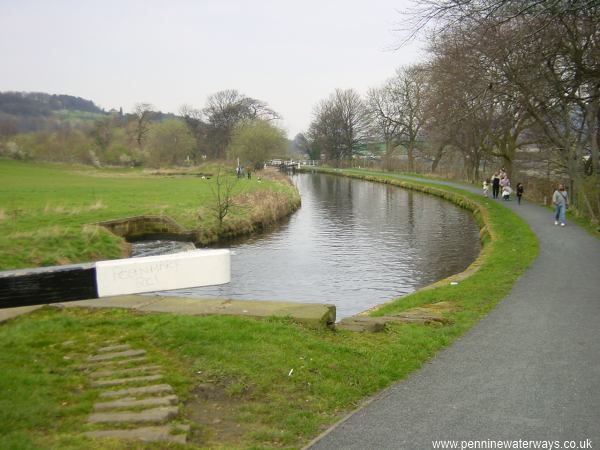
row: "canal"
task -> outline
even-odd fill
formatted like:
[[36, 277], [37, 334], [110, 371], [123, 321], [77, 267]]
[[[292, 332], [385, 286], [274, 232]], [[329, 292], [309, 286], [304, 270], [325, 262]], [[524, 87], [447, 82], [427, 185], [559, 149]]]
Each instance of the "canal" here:
[[469, 212], [439, 198], [383, 184], [321, 174], [297, 174], [292, 177], [302, 196], [302, 207], [281, 225], [262, 234], [230, 245], [232, 252], [232, 281], [227, 285], [171, 291], [165, 294], [191, 297], [294, 301], [335, 304], [338, 320], [386, 302], [465, 269], [477, 256], [480, 250], [478, 226]]

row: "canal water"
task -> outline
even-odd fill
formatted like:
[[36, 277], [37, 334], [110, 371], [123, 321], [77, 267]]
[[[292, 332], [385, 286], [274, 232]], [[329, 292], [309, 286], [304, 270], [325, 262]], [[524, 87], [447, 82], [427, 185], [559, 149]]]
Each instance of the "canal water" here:
[[477, 256], [480, 250], [478, 226], [469, 212], [439, 198], [383, 184], [321, 174], [298, 174], [291, 177], [301, 193], [302, 207], [283, 224], [260, 235], [230, 245], [232, 252], [232, 281], [227, 285], [171, 291], [165, 294], [191, 297], [294, 301], [335, 304], [338, 320], [411, 292], [428, 284], [464, 270]]

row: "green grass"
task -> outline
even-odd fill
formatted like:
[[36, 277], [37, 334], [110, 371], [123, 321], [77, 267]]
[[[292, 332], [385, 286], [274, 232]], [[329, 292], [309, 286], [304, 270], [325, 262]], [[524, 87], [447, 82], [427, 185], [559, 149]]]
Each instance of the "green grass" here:
[[[214, 178], [208, 180], [192, 176], [159, 176], [147, 174], [138, 169], [115, 169], [97, 170], [89, 167], [20, 162], [0, 159], [0, 270], [117, 258], [123, 255], [123, 241], [104, 229], [88, 225], [103, 221], [145, 214], [169, 216], [186, 228], [200, 228], [213, 239], [218, 239], [216, 220], [209, 210], [213, 197], [211, 188], [214, 184]], [[291, 199], [298, 195], [291, 186], [268, 180], [258, 181], [255, 176], [252, 180], [240, 180], [236, 189], [243, 193], [262, 192], [281, 192]], [[226, 221], [244, 221], [251, 212], [250, 208], [233, 209]]]
[[[217, 425], [192, 421], [192, 442], [185, 448], [299, 448], [370, 396], [412, 372], [461, 335], [508, 293], [512, 285], [536, 257], [539, 248], [534, 235], [524, 222], [507, 209], [484, 198], [449, 188], [411, 182], [410, 186], [451, 198], [463, 206], [476, 209], [477, 220], [489, 228], [477, 271], [454, 287], [442, 280], [433, 290], [423, 290], [388, 304], [377, 315], [441, 300], [454, 302], [457, 310], [448, 314], [451, 324], [441, 327], [407, 324], [392, 325], [384, 333], [366, 334], [310, 330], [283, 318], [261, 321], [230, 317], [194, 317], [169, 315], [140, 315], [123, 311], [101, 311], [44, 309], [0, 326], [0, 373], [8, 375], [0, 377], [0, 441], [18, 443], [14, 448], [99, 449], [160, 448], [151, 445], [97, 442], [84, 439], [80, 434], [90, 427], [84, 423], [97, 393], [86, 385], [86, 378], [73, 368], [107, 338], [147, 349], [153, 359], [164, 365], [168, 382], [172, 383], [186, 406], [185, 415], [192, 418], [193, 390], [199, 385], [213, 385], [221, 395], [213, 401], [222, 405], [233, 425], [228, 430], [239, 426], [240, 433], [236, 435], [220, 432]], [[398, 182], [387, 175], [351, 171], [347, 175], [375, 177], [387, 182]], [[75, 344], [64, 345], [69, 339]]]
[[[0, 369], [4, 375], [0, 380], [0, 433], [3, 441], [29, 443], [22, 448], [104, 448], [101, 442], [95, 444], [81, 437], [81, 433], [92, 428], [84, 422], [98, 393], [88, 386], [86, 376], [74, 368], [107, 339], [115, 339], [149, 351], [152, 359], [166, 367], [166, 381], [173, 385], [181, 398], [187, 400], [194, 385], [208, 383], [222, 385], [228, 396], [240, 406], [233, 412], [235, 421], [246, 431], [244, 437], [237, 441], [223, 443], [226, 448], [259, 448], [298, 447], [365, 397], [381, 389], [417, 368], [447, 342], [454, 333], [434, 328], [409, 325], [395, 328], [379, 335], [365, 335], [312, 331], [284, 320], [274, 320], [262, 322], [230, 317], [196, 317], [165, 315], [141, 316], [120, 311], [53, 310], [48, 308], [0, 327]], [[211, 434], [204, 427], [197, 431], [204, 436]], [[115, 448], [131, 448], [126, 444], [115, 444]], [[75, 345], [62, 345], [74, 339]], [[202, 447], [201, 441], [190, 448]]]

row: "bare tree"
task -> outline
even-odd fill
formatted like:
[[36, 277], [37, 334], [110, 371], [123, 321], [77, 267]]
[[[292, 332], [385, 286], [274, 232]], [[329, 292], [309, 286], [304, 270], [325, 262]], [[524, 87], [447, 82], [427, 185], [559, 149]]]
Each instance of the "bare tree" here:
[[[588, 195], [598, 196], [600, 191], [600, 161], [598, 150], [600, 137], [598, 131], [600, 102], [600, 6], [597, 1], [575, 0], [568, 2], [557, 0], [534, 1], [500, 0], [423, 0], [418, 2], [420, 9], [416, 12], [419, 23], [414, 30], [429, 26], [435, 27], [437, 33], [464, 50], [475, 55], [479, 66], [488, 78], [488, 86], [476, 90], [476, 84], [466, 91], [474, 97], [492, 98], [496, 107], [512, 103], [517, 111], [526, 113], [529, 125], [512, 118], [514, 130], [528, 127], [543, 135], [545, 144], [562, 164], [570, 181], [571, 195], [582, 196], [590, 217], [595, 218], [594, 202]], [[501, 147], [501, 140], [496, 139], [496, 147]], [[586, 182], [586, 177], [593, 177], [591, 183]], [[497, 92], [505, 97], [499, 101]], [[583, 189], [590, 184], [595, 187]]]
[[113, 138], [114, 126], [113, 121], [111, 117], [105, 117], [95, 121], [92, 129], [91, 134], [97, 146], [100, 151], [105, 152], [110, 145]]
[[330, 160], [340, 160], [352, 158], [357, 146], [364, 142], [369, 134], [369, 124], [367, 110], [359, 94], [351, 89], [345, 90], [337, 89], [327, 99], [320, 102], [316, 107], [314, 113], [314, 118], [310, 126], [309, 135], [314, 147], [325, 153]]
[[367, 95], [367, 107], [372, 125], [376, 134], [383, 138], [386, 146], [386, 160], [390, 158], [396, 145], [402, 144], [407, 148], [408, 166], [409, 171], [413, 171], [415, 166], [415, 150], [426, 121], [425, 110], [425, 101], [427, 84], [426, 79], [427, 74], [420, 65], [397, 69], [396, 76], [390, 79], [380, 88], [370, 90]]
[[389, 166], [395, 148], [398, 143], [401, 129], [401, 121], [400, 116], [401, 106], [400, 99], [395, 96], [396, 90], [393, 88], [394, 84], [394, 80], [388, 80], [382, 87], [370, 89], [367, 93], [367, 97], [366, 104], [372, 129], [372, 134], [382, 139], [385, 144], [385, 165]]
[[406, 26], [398, 30], [404, 33], [405, 37], [400, 46], [415, 38], [418, 34], [428, 31], [432, 34], [439, 34], [466, 23], [476, 26], [484, 24], [489, 24], [491, 20], [496, 24], [506, 24], [518, 19], [528, 22], [527, 31], [527, 36], [531, 36], [546, 28], [554, 20], [559, 20], [572, 13], [579, 14], [597, 6], [597, 0], [575, 0], [567, 2], [563, 0], [533, 0], [529, 1], [519, 0], [413, 0], [415, 6], [404, 11]]
[[234, 205], [234, 197], [236, 193], [237, 178], [229, 175], [223, 167], [219, 167], [214, 178], [214, 182], [211, 186], [212, 198], [212, 203], [210, 207], [218, 224], [219, 230], [222, 229], [224, 220], [231, 210]]
[[19, 130], [18, 127], [18, 123], [16, 119], [12, 117], [8, 116], [7, 118], [3, 118], [0, 113], [0, 140], [5, 140], [17, 134]]
[[226, 149], [230, 143], [232, 135], [235, 125], [242, 121], [255, 119], [272, 120], [278, 119], [281, 117], [264, 102], [246, 96], [235, 90], [223, 90], [212, 95], [208, 98], [206, 107], [202, 111], [205, 117], [208, 126], [207, 131], [207, 137], [211, 150], [211, 156], [215, 158], [221, 158], [225, 157]]
[[185, 104], [180, 107], [179, 112], [189, 130], [194, 137], [196, 143], [195, 150], [193, 153], [194, 159], [200, 158], [210, 153], [209, 148], [208, 137], [209, 127], [205, 120], [202, 110], [197, 109], [187, 104]]
[[295, 152], [301, 155], [307, 154], [311, 160], [318, 159], [319, 155], [313, 150], [306, 136], [302, 133], [298, 133], [294, 138], [292, 142], [293, 148]]
[[145, 139], [149, 131], [149, 126], [152, 114], [153, 105], [146, 103], [137, 103], [134, 107], [134, 126], [135, 140], [139, 149], [143, 149], [143, 144], [145, 143]]
[[409, 171], [414, 171], [415, 149], [426, 120], [424, 112], [426, 90], [427, 88], [426, 73], [421, 66], [412, 66], [398, 70], [393, 89], [397, 92], [393, 95], [398, 98], [400, 103], [400, 142], [407, 146], [408, 166]]

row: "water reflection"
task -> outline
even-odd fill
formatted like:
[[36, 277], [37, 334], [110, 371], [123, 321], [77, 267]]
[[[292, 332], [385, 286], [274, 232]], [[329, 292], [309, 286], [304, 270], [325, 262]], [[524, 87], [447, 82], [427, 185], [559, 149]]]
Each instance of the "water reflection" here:
[[463, 270], [475, 259], [479, 251], [478, 227], [468, 212], [438, 198], [386, 185], [320, 174], [298, 174], [293, 178], [302, 195], [302, 206], [287, 223], [270, 232], [232, 246], [232, 281], [229, 285], [172, 291], [168, 294], [198, 297], [220, 297], [238, 299], [260, 299], [328, 303], [336, 304], [338, 320], [410, 292], [430, 283]]

